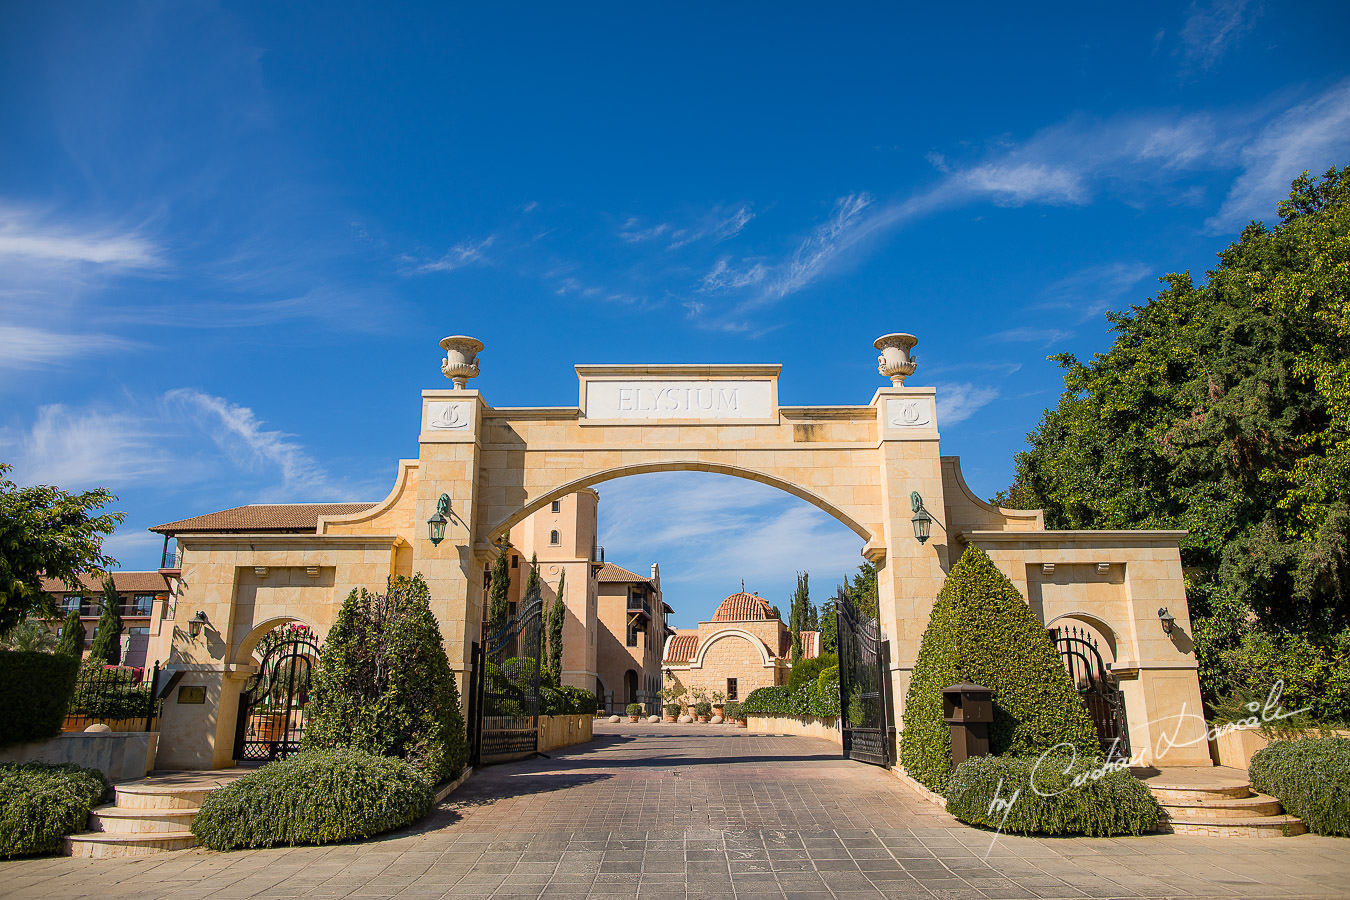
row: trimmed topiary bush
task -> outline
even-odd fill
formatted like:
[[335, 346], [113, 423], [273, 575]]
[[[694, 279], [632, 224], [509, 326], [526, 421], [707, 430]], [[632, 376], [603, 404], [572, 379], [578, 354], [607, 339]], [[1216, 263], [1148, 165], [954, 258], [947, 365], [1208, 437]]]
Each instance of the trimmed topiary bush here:
[[712, 714], [712, 706], [710, 702], [705, 700], [700, 700], [695, 703], [695, 712], [697, 716], [704, 717], [710, 717]]
[[59, 734], [73, 693], [80, 663], [78, 658], [67, 655], [24, 651], [0, 651], [0, 747], [50, 738]]
[[667, 717], [677, 717], [681, 714], [682, 708], [679, 703], [668, 703], [664, 705], [664, 712]]
[[0, 858], [59, 852], [62, 847], [62, 836], [85, 830], [89, 811], [107, 794], [109, 785], [101, 771], [69, 765], [49, 765], [38, 761], [21, 765], [0, 763]]
[[787, 685], [789, 692], [794, 692], [807, 683], [815, 683], [823, 671], [832, 667], [837, 669], [838, 659], [834, 653], [825, 653], [820, 656], [808, 659], [801, 659], [792, 664]]
[[303, 740], [305, 749], [352, 747], [379, 755], [406, 759], [435, 782], [451, 780], [461, 772], [467, 761], [467, 741], [455, 677], [450, 670], [439, 627], [430, 609], [428, 588], [420, 575], [391, 578], [385, 597], [355, 588], [346, 599], [325, 642], [312, 682], [309, 715]]
[[[729, 721], [739, 719], [745, 717], [742, 709], [743, 703], [736, 701], [727, 701], [724, 707], [723, 715], [725, 720]], [[676, 707], [676, 714], [678, 714], [678, 707]]]
[[1253, 755], [1249, 769], [1252, 787], [1279, 799], [1287, 812], [1298, 817], [1315, 833], [1350, 837], [1350, 739], [1334, 737], [1273, 742]]
[[413, 823], [429, 811], [435, 799], [431, 783], [424, 774], [403, 760], [376, 756], [351, 747], [333, 750], [308, 750], [269, 764], [207, 795], [192, 825], [192, 833], [203, 846], [217, 850], [303, 844], [323, 844], [372, 836]]
[[644, 714], [645, 710], [642, 704], [634, 702], [626, 705], [626, 714], [631, 717], [636, 716], [641, 716]]
[[901, 745], [901, 762], [906, 772], [932, 790], [944, 795], [951, 776], [950, 732], [943, 720], [942, 689], [965, 680], [993, 689], [994, 719], [989, 731], [992, 756], [1033, 756], [1066, 742], [1084, 758], [1095, 758], [1100, 752], [1093, 722], [1044, 626], [1036, 618], [1019, 592], [978, 546], [969, 546], [949, 573], [935, 603], [923, 638], [906, 700]]
[[1162, 809], [1146, 785], [1132, 776], [1126, 768], [1068, 756], [1036, 757], [973, 757], [960, 764], [952, 774], [947, 793], [947, 811], [963, 822], [1017, 834], [1080, 834], [1092, 836], [1139, 835], [1153, 830], [1162, 818]]

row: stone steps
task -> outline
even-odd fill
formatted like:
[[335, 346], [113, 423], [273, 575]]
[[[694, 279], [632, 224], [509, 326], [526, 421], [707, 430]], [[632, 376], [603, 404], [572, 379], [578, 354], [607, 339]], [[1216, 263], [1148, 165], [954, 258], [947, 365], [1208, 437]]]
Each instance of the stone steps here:
[[1249, 782], [1240, 770], [1198, 769], [1192, 771], [1176, 770], [1144, 779], [1164, 810], [1165, 818], [1158, 830], [1167, 833], [1202, 836], [1255, 838], [1293, 836], [1306, 833], [1306, 825], [1295, 816], [1286, 815], [1277, 799], [1253, 791]]
[[141, 856], [193, 847], [197, 842], [189, 830], [208, 792], [243, 774], [239, 769], [233, 772], [169, 773], [114, 787], [114, 803], [90, 810], [88, 832], [67, 836], [64, 840], [64, 853], [71, 856], [98, 859]]

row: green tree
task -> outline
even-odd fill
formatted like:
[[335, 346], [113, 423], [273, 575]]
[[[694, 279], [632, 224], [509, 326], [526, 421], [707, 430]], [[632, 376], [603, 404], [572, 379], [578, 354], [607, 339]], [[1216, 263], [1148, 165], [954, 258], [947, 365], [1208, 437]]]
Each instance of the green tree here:
[[385, 595], [372, 594], [364, 588], [353, 589], [345, 600], [323, 646], [317, 671], [313, 675], [304, 744], [306, 748], [354, 747], [375, 755], [403, 758], [426, 773], [434, 783], [454, 778], [467, 762], [467, 745], [456, 680], [450, 669], [438, 623], [430, 609], [430, 593], [421, 575], [391, 578]]
[[1020, 508], [1044, 508], [1048, 528], [1177, 528], [1189, 531], [1181, 546], [1203, 687], [1210, 703], [1244, 683], [1271, 681], [1276, 669], [1252, 672], [1259, 648], [1304, 646], [1303, 635], [1331, 662], [1350, 622], [1350, 389], [1350, 169], [1330, 170], [1319, 183], [1304, 175], [1295, 181], [1276, 228], [1253, 222], [1219, 257], [1219, 264], [1199, 286], [1188, 273], [1167, 275], [1155, 299], [1108, 317], [1117, 336], [1110, 350], [1085, 363], [1068, 354], [1054, 357], [1065, 370], [1065, 392], [1028, 438], [1029, 448], [1017, 457], [1016, 482], [995, 501]]
[[102, 595], [100, 599], [102, 611], [96, 627], [89, 658], [102, 664], [116, 666], [121, 662], [121, 638], [123, 631], [123, 624], [120, 614], [121, 599], [112, 579], [109, 575], [104, 579]]
[[978, 546], [967, 547], [944, 581], [923, 636], [905, 704], [900, 756], [906, 772], [934, 791], [944, 793], [951, 776], [951, 748], [949, 731], [943, 720], [942, 689], [966, 680], [993, 690], [995, 719], [990, 727], [990, 748], [993, 755], [1034, 756], [1066, 741], [1088, 759], [1099, 755], [1099, 747], [1091, 718], [1044, 626], [1038, 621], [1017, 589]]
[[529, 570], [524, 588], [521, 597], [528, 598], [536, 593], [542, 594], [540, 587], [540, 579], [538, 573], [537, 553], [532, 553], [529, 565]]
[[548, 645], [548, 669], [555, 683], [561, 684], [562, 668], [563, 634], [566, 612], [564, 600], [565, 584], [565, 569], [561, 575], [554, 600], [548, 611], [547, 623]]
[[122, 513], [97, 513], [116, 497], [103, 488], [72, 495], [48, 484], [20, 488], [6, 477], [12, 466], [0, 463], [0, 635], [33, 613], [49, 619], [58, 615], [48, 594], [42, 589], [42, 577], [57, 579], [78, 591], [81, 575], [101, 573], [117, 562], [101, 552], [102, 541], [125, 519]]
[[879, 616], [877, 594], [877, 568], [872, 562], [863, 562], [851, 579], [846, 577], [841, 589], [849, 599], [860, 618], [875, 618]]
[[25, 619], [9, 630], [0, 643], [7, 650], [26, 652], [51, 652], [56, 644], [56, 637], [44, 621], [33, 619]]
[[86, 633], [78, 610], [71, 610], [67, 615], [62, 626], [60, 637], [54, 652], [80, 659], [83, 653]]
[[797, 573], [797, 584], [791, 601], [789, 626], [791, 637], [791, 655], [794, 662], [800, 658], [802, 653], [801, 631], [809, 630], [809, 573]]
[[837, 623], [835, 605], [835, 600], [832, 598], [823, 602], [820, 611], [821, 652], [838, 654]]
[[510, 572], [507, 548], [503, 547], [502, 551], [495, 562], [490, 576], [488, 621], [489, 625], [489, 633], [494, 634], [505, 625], [509, 606]]

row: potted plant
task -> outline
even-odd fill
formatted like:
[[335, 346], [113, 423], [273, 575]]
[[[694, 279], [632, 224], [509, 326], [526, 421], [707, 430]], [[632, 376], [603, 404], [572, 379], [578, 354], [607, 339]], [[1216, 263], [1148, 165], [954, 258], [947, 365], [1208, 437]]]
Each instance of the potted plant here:
[[707, 704], [707, 692], [705, 688], [700, 687], [696, 687], [689, 690], [690, 698], [688, 701], [688, 714], [695, 718], [699, 715], [698, 710], [699, 704]]
[[672, 723], [676, 721], [681, 712], [681, 707], [679, 703], [670, 702], [665, 704], [664, 709], [664, 718], [667, 723]]
[[747, 723], [742, 710], [742, 703], [735, 701], [730, 701], [726, 703], [723, 714], [725, 721], [730, 722], [734, 720], [737, 726], [743, 728], [747, 727]]
[[634, 702], [627, 705], [626, 710], [630, 723], [637, 723], [640, 719], [645, 709], [642, 704]]
[[700, 723], [707, 723], [711, 717], [712, 711], [712, 705], [706, 700], [700, 700], [695, 705], [695, 710], [697, 718]]
[[711, 703], [714, 715], [725, 716], [724, 710], [726, 703], [726, 693], [719, 691], [714, 691], [711, 695]]

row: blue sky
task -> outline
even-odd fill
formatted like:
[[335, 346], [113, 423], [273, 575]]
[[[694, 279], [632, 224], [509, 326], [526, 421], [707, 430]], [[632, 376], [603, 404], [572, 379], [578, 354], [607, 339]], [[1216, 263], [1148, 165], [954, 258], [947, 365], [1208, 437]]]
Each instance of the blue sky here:
[[[917, 384], [938, 385], [944, 452], [962, 455], [969, 483], [985, 497], [1009, 483], [1013, 455], [1062, 384], [1048, 354], [1104, 351], [1111, 341], [1103, 312], [1147, 300], [1166, 271], [1203, 271], [1250, 218], [1268, 218], [1298, 172], [1350, 164], [1350, 9], [1343, 3], [1064, 4], [1059, 6], [843, 4], [326, 5], [322, 16], [287, 3], [43, 3], [0, 6], [0, 461], [13, 462], [17, 481], [111, 487], [128, 519], [111, 548], [129, 569], [158, 562], [154, 523], [246, 502], [380, 499], [390, 488], [397, 458], [415, 456], [419, 390], [446, 385], [437, 368], [441, 336], [467, 332], [486, 342], [478, 386], [494, 406], [576, 403], [575, 363], [783, 362], [783, 403], [865, 403], [879, 384], [871, 340], [893, 330], [919, 335]], [[786, 608], [796, 569], [811, 570], [818, 597], [858, 560], [856, 539], [800, 501], [746, 482], [667, 474], [602, 485], [602, 536], [612, 559], [639, 570], [660, 560], [678, 624], [692, 624], [743, 579]]]

